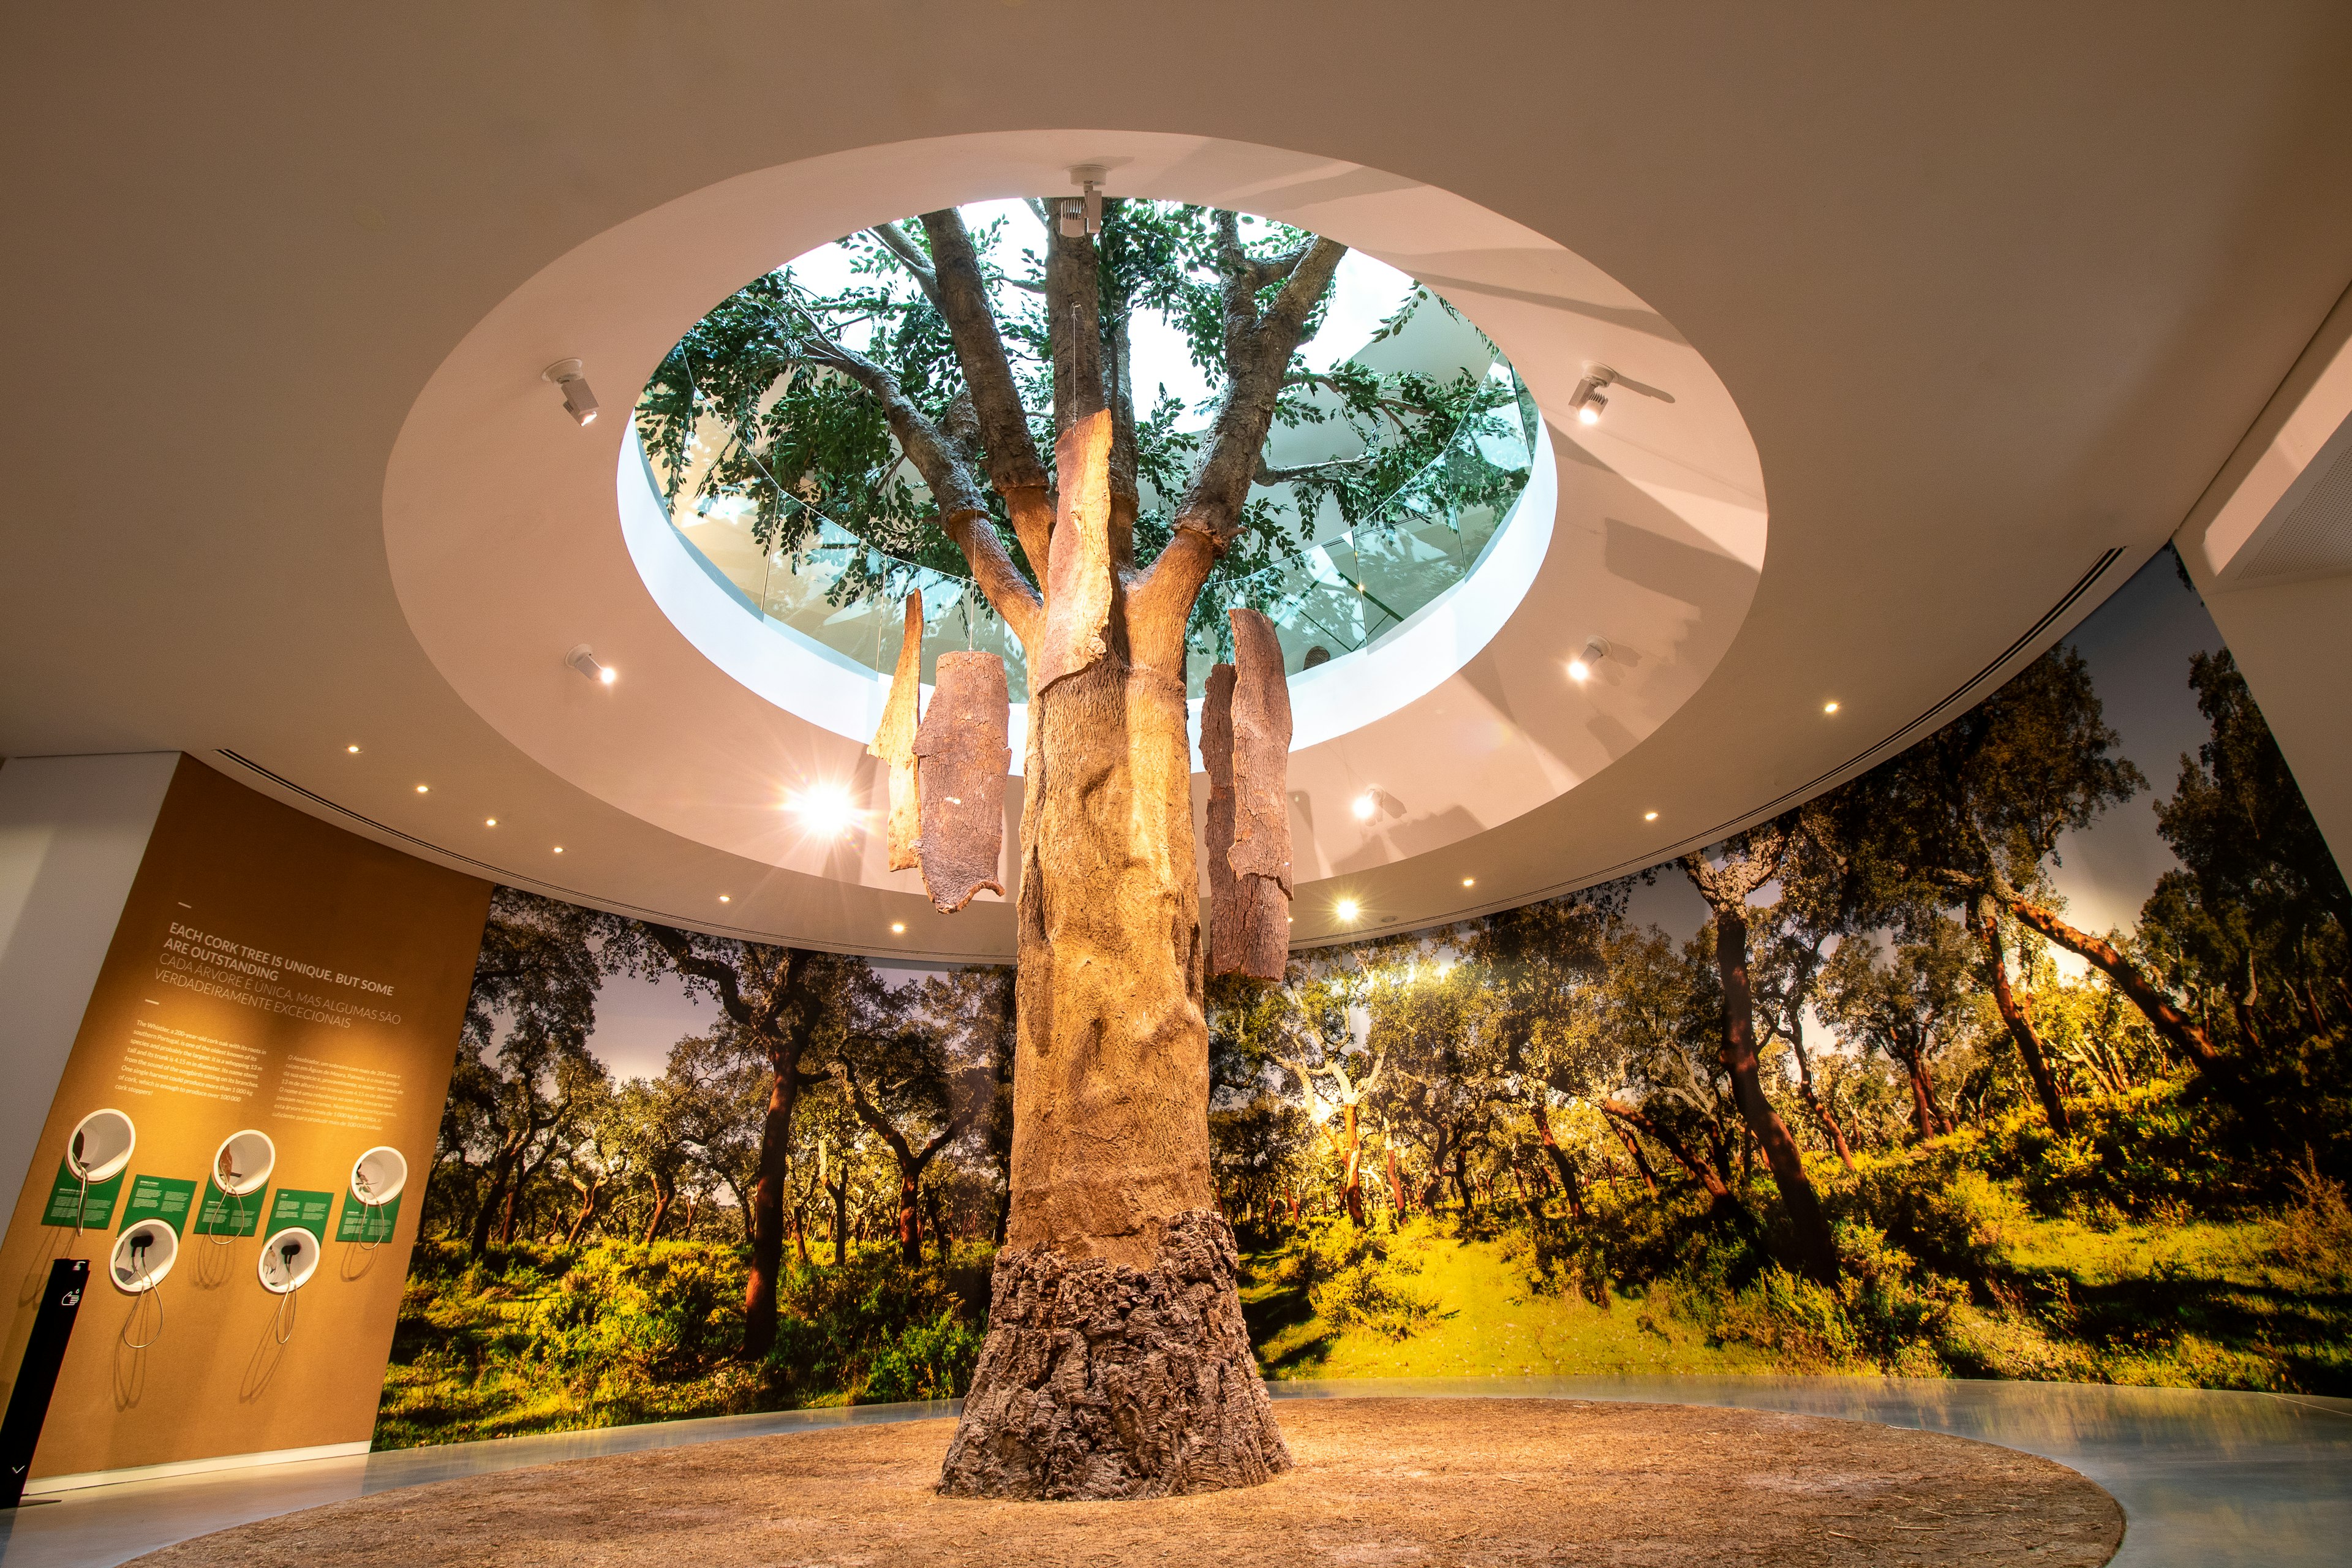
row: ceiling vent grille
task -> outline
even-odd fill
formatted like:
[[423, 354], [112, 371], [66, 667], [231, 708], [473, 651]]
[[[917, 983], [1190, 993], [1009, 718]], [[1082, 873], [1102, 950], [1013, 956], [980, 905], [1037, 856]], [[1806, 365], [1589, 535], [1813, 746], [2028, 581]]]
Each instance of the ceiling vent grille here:
[[2242, 572], [2234, 575], [2239, 585], [2249, 585], [2352, 572], [2352, 443], [2331, 442], [2330, 460], [2285, 516], [2263, 538]]

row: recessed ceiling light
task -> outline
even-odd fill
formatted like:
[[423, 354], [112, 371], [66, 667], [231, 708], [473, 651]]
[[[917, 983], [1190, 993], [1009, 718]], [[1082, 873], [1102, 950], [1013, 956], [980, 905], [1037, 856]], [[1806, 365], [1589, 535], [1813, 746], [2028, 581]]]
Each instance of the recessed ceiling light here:
[[1825, 714], [1834, 714], [1839, 710], [1840, 705], [1836, 700], [1830, 700], [1825, 703], [1822, 710]]
[[1358, 900], [1351, 898], [1343, 898], [1338, 901], [1335, 907], [1335, 912], [1338, 918], [1343, 921], [1354, 921], [1360, 912], [1360, 906]]
[[1654, 810], [1645, 813], [1643, 818], [1644, 822], [1653, 822], [1658, 819], [1659, 813]]
[[415, 793], [421, 794], [425, 794], [429, 792], [427, 784], [420, 784], [415, 786]]
[[719, 895], [719, 901], [725, 903], [732, 901], [730, 896], [726, 894]]
[[903, 922], [893, 922], [891, 930], [894, 934], [903, 934], [907, 929]]
[[564, 847], [560, 845], [553, 847], [553, 853], [560, 855], [564, 852]]
[[360, 752], [361, 749], [359, 745], [354, 743], [347, 746], [347, 752], [356, 754]]
[[498, 824], [498, 819], [494, 817], [486, 818], [486, 826], [495, 827]]
[[1355, 798], [1351, 805], [1353, 815], [1360, 820], [1370, 820], [1378, 810], [1378, 800], [1373, 793], [1368, 792]]
[[1475, 886], [1475, 878], [1464, 878], [1462, 880], [1462, 886], [1468, 888]]

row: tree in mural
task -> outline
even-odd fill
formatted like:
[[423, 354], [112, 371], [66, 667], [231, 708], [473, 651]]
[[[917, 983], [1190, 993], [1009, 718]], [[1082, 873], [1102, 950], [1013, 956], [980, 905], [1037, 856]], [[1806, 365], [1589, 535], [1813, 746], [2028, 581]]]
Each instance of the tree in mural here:
[[[754, 496], [761, 543], [795, 550], [824, 517], [897, 558], [967, 574], [1024, 650], [1029, 698], [1018, 889], [1018, 1033], [1011, 1209], [986, 1345], [944, 1473], [950, 1493], [1064, 1497], [1160, 1496], [1258, 1482], [1289, 1465], [1248, 1344], [1234, 1286], [1236, 1257], [1210, 1179], [1204, 967], [1280, 978], [1290, 858], [1280, 773], [1289, 732], [1280, 654], [1265, 617], [1236, 605], [1229, 632], [1213, 625], [1231, 588], [1298, 544], [1253, 484], [1288, 483], [1302, 520], [1328, 499], [1353, 517], [1501, 400], [1492, 383], [1308, 371], [1297, 352], [1314, 331], [1344, 248], [1328, 239], [1195, 208], [1111, 201], [1094, 217], [1042, 206], [1046, 238], [1029, 277], [1004, 279], [952, 208], [859, 237], [866, 285], [818, 300], [779, 273], [757, 281], [702, 322], [665, 363], [639, 408], [649, 446], [677, 477], [704, 420], [719, 418], [729, 438], [703, 481]], [[901, 712], [875, 743], [900, 774], [913, 756], [921, 802], [917, 856], [939, 907], [956, 909], [979, 887], [1000, 817], [965, 797], [1002, 742], [1005, 675], [946, 654], [932, 710], [909, 736]], [[1192, 825], [1186, 703], [1188, 637], [1200, 628], [1238, 652], [1232, 680], [1233, 842], [1211, 844], [1227, 941], [1204, 952]], [[1210, 426], [1181, 434], [1171, 400], [1139, 407], [1129, 318], [1146, 308], [1165, 313], [1223, 385]], [[1387, 431], [1359, 457], [1278, 473], [1265, 449], [1276, 419], [1358, 421]]]

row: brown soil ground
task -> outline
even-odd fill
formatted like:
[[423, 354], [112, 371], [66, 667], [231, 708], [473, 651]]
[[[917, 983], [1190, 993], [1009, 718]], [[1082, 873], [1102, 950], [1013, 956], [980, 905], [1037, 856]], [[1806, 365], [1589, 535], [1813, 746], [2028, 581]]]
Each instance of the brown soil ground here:
[[1000, 1502], [944, 1500], [933, 1491], [952, 1425], [944, 1421], [821, 1430], [584, 1460], [392, 1491], [223, 1531], [137, 1560], [151, 1568], [327, 1568], [384, 1563], [501, 1568], [544, 1564], [728, 1568], [754, 1564], [1173, 1564], [1180, 1568], [1302, 1563], [1420, 1565], [1552, 1563], [1675, 1568], [1701, 1564], [1847, 1565], [2034, 1563], [2086, 1568], [2106, 1563], [2122, 1539], [2123, 1515], [2108, 1494], [2069, 1468], [2011, 1450], [1941, 1435], [1836, 1420], [1689, 1406], [1528, 1400], [1370, 1398], [1283, 1404], [1278, 1414], [1298, 1468], [1263, 1488], [1175, 1500], [1108, 1503]]

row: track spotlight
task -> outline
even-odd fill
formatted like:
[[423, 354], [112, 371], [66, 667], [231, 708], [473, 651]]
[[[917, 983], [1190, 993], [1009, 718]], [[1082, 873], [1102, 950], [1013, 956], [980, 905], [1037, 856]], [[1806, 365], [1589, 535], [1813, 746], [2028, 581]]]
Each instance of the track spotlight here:
[[1100, 233], [1102, 221], [1103, 183], [1107, 172], [1102, 165], [1084, 164], [1070, 169], [1071, 183], [1082, 188], [1083, 195], [1064, 199], [1060, 204], [1060, 233], [1064, 237], [1076, 238]]
[[1582, 683], [1591, 678], [1599, 665], [1610, 657], [1611, 647], [1605, 640], [1596, 636], [1590, 638], [1580, 654], [1569, 662], [1567, 671], [1572, 680]]
[[583, 373], [582, 362], [577, 357], [557, 361], [542, 371], [542, 379], [560, 387], [563, 395], [564, 405], [578, 425], [584, 426], [595, 422], [599, 412], [598, 403]]
[[583, 643], [576, 646], [566, 654], [562, 662], [585, 678], [606, 686], [614, 684], [618, 673], [614, 668], [603, 665], [593, 657], [590, 645]]
[[1571, 397], [1570, 406], [1580, 423], [1586, 426], [1597, 425], [1609, 403], [1602, 391], [1617, 380], [1616, 373], [1605, 364], [1588, 365], [1585, 376], [1579, 383]]

